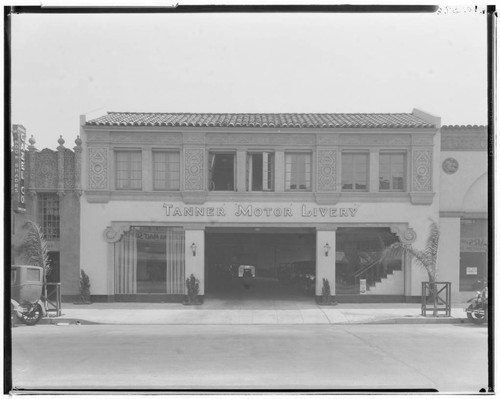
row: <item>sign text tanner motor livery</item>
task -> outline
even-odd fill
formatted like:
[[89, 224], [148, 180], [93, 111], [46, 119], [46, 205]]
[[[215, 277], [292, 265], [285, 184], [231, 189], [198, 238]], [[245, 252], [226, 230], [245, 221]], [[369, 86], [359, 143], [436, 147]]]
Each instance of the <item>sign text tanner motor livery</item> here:
[[[246, 205], [236, 204], [236, 208], [233, 211], [235, 217], [292, 217], [297, 216], [306, 218], [309, 217], [354, 217], [358, 211], [357, 207], [348, 207], [344, 208], [340, 207], [320, 207], [301, 205], [299, 209], [288, 207], [282, 207], [268, 206], [260, 207], [252, 205]], [[216, 217], [221, 217], [228, 216], [227, 207], [185, 206], [176, 206], [172, 204], [164, 203], [165, 215], [177, 217], [190, 216], [201, 217], [199, 216]]]

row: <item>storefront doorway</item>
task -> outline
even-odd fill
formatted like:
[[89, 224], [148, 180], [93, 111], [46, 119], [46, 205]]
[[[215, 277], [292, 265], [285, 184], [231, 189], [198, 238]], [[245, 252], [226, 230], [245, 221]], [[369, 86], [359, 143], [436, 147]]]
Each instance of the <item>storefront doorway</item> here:
[[361, 227], [349, 228], [340, 226], [337, 230], [336, 261], [336, 292], [337, 296], [350, 295], [404, 295], [404, 271], [402, 258], [391, 258], [383, 259], [382, 255], [385, 249], [393, 243], [398, 241], [397, 235], [391, 232], [389, 228]]
[[207, 299], [216, 298], [232, 300], [259, 299], [275, 299], [314, 298], [314, 294], [316, 267], [315, 257], [316, 245], [315, 231], [311, 229], [273, 228], [207, 228], [205, 232], [205, 292]]

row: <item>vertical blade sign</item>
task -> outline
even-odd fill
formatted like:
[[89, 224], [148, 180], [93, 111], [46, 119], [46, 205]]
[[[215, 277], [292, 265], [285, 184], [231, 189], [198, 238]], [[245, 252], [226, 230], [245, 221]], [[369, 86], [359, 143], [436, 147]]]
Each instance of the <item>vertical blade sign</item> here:
[[12, 133], [13, 137], [14, 155], [14, 187], [13, 210], [16, 212], [26, 212], [25, 195], [25, 180], [24, 176], [25, 170], [25, 161], [26, 139], [26, 129], [21, 125], [13, 125], [13, 129]]

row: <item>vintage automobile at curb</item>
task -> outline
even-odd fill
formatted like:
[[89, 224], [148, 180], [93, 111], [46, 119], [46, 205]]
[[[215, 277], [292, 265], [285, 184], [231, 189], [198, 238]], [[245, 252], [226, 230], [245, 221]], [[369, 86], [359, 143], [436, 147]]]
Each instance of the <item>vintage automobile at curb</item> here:
[[42, 267], [27, 265], [11, 265], [11, 318], [14, 325], [17, 318], [27, 325], [32, 326], [36, 324], [41, 318], [47, 314], [46, 307], [42, 300], [43, 276], [43, 271]]

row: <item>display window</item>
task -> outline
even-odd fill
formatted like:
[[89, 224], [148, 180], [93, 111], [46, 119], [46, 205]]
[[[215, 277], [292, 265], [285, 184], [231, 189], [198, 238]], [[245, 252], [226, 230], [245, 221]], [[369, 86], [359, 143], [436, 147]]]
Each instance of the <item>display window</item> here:
[[460, 242], [460, 272], [459, 291], [474, 291], [481, 290], [486, 283], [488, 278], [487, 263], [488, 239], [487, 238], [487, 219], [461, 219]]
[[185, 236], [183, 228], [173, 227], [132, 227], [129, 231], [125, 232], [121, 240], [115, 244], [115, 294], [183, 294], [185, 277]]

